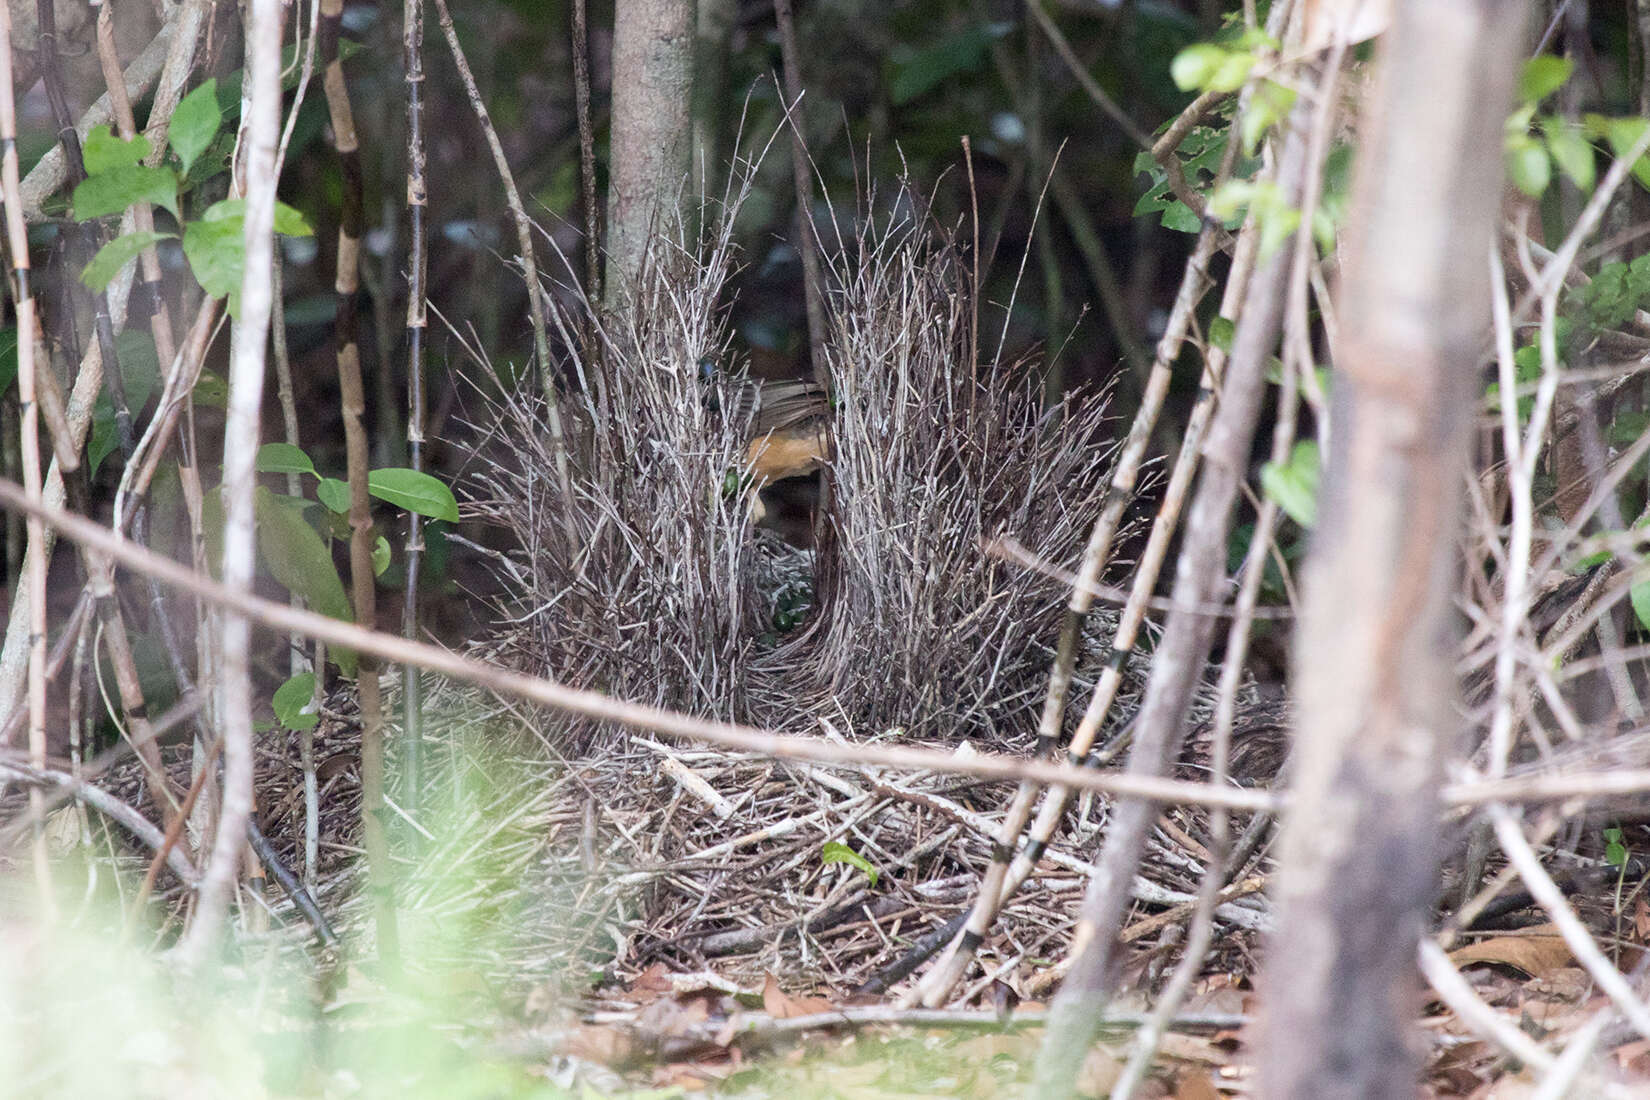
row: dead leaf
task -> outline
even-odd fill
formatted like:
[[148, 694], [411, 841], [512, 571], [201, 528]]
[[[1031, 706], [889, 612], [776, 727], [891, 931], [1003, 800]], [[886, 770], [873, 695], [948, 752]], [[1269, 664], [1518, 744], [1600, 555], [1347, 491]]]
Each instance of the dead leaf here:
[[793, 997], [783, 992], [774, 976], [770, 972], [765, 979], [762, 995], [764, 1009], [775, 1019], [786, 1019], [832, 1011], [834, 1007], [828, 999], [814, 997]]
[[634, 993], [649, 993], [655, 996], [672, 991], [673, 984], [670, 972], [662, 962], [655, 962], [642, 971], [630, 985], [630, 991]]
[[1639, 941], [1645, 943], [1650, 943], [1650, 906], [1642, 894], [1635, 899], [1633, 923], [1636, 936]]
[[1222, 1096], [1207, 1074], [1199, 1072], [1184, 1074], [1176, 1082], [1175, 1100], [1223, 1100]]
[[649, 1005], [637, 1016], [636, 1025], [638, 1032], [652, 1040], [678, 1037], [686, 1034], [710, 1017], [710, 1005], [708, 999], [698, 994], [693, 996], [661, 999]]
[[578, 1025], [566, 1032], [559, 1045], [561, 1054], [610, 1067], [626, 1064], [632, 1060], [634, 1053], [634, 1046], [629, 1035], [623, 1031], [609, 1027], [593, 1025]]
[[1450, 951], [1450, 959], [1458, 967], [1475, 963], [1485, 963], [1511, 966], [1533, 977], [1539, 978], [1572, 963], [1574, 957], [1551, 923], [1528, 928], [1515, 935], [1496, 936]]

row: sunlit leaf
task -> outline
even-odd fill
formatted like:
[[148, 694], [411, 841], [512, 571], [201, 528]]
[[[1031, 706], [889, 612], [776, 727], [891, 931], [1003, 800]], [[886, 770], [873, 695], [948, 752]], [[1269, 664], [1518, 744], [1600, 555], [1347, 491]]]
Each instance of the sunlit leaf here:
[[128, 140], [115, 137], [107, 124], [101, 124], [91, 129], [82, 143], [83, 166], [89, 176], [101, 175], [117, 168], [139, 164], [153, 149], [148, 139], [140, 133]]
[[273, 694], [272, 705], [277, 721], [285, 728], [297, 731], [312, 729], [319, 723], [319, 716], [315, 709], [314, 691], [316, 678], [313, 672], [307, 672], [291, 677], [279, 686]]
[[1315, 525], [1320, 472], [1319, 445], [1311, 439], [1296, 443], [1288, 460], [1283, 463], [1267, 463], [1261, 471], [1261, 485], [1265, 495], [1279, 505], [1282, 510], [1303, 527], [1310, 528]]
[[450, 488], [439, 480], [428, 474], [405, 468], [386, 468], [370, 471], [368, 481], [369, 491], [373, 496], [419, 515], [456, 522], [459, 518], [456, 500]]
[[100, 174], [89, 177], [76, 186], [73, 197], [74, 212], [77, 219], [88, 220], [123, 212], [135, 203], [146, 202], [160, 206], [177, 216], [177, 177], [170, 168], [131, 164], [112, 167]]
[[293, 473], [314, 475], [316, 472], [311, 459], [300, 447], [286, 442], [271, 442], [260, 447], [256, 460], [256, 468], [259, 472], [270, 473]]
[[838, 841], [829, 841], [824, 844], [821, 853], [821, 862], [827, 864], [846, 863], [865, 873], [872, 887], [876, 886], [880, 873], [871, 862], [848, 846]]

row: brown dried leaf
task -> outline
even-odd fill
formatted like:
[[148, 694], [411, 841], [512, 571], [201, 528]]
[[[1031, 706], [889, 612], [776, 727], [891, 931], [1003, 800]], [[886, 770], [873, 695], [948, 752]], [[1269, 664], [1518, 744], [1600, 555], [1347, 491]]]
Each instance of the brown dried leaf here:
[[762, 995], [764, 1008], [774, 1019], [786, 1019], [832, 1011], [834, 1007], [828, 999], [814, 997], [793, 997], [784, 993], [774, 976], [770, 972], [765, 979]]
[[615, 1028], [593, 1025], [578, 1025], [566, 1032], [560, 1044], [560, 1054], [607, 1066], [619, 1066], [630, 1062], [634, 1055], [634, 1045], [628, 1033]]
[[1477, 963], [1507, 965], [1538, 978], [1571, 964], [1574, 957], [1551, 923], [1526, 929], [1515, 935], [1497, 936], [1450, 951], [1450, 959], [1457, 967]]
[[1182, 1075], [1176, 1082], [1175, 1100], [1222, 1100], [1222, 1095], [1207, 1074], [1202, 1072], [1193, 1072]]

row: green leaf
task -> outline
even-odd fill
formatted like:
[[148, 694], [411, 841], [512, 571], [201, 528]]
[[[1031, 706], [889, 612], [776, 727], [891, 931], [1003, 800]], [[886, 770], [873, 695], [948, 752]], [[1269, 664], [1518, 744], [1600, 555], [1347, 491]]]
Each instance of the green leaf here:
[[1636, 582], [1630, 587], [1629, 594], [1631, 606], [1641, 626], [1650, 631], [1650, 580]]
[[954, 74], [977, 71], [983, 67], [990, 44], [1009, 33], [1012, 28], [1011, 23], [988, 23], [972, 27], [952, 35], [896, 64], [890, 87], [890, 95], [895, 106], [904, 105], [928, 93]]
[[1310, 528], [1315, 525], [1319, 478], [1320, 456], [1317, 441], [1306, 440], [1296, 443], [1287, 462], [1281, 464], [1268, 462], [1261, 471], [1261, 486], [1266, 496], [1275, 502], [1293, 519], [1303, 527]]
[[[1625, 156], [1639, 139], [1650, 120], [1638, 117], [1626, 117], [1606, 120], [1606, 137], [1617, 157]], [[1643, 186], [1650, 188], [1650, 160], [1641, 156], [1632, 168], [1633, 177]]]
[[313, 235], [313, 230], [302, 213], [284, 203], [277, 201], [274, 213], [274, 229], [276, 233], [294, 237], [305, 237]]
[[[304, 517], [305, 500], [277, 494], [259, 485], [255, 492], [254, 506], [258, 526], [257, 543], [262, 559], [272, 578], [304, 599], [314, 611], [336, 619], [354, 621], [353, 611], [327, 544]], [[354, 675], [355, 657], [353, 651], [332, 647], [328, 650], [347, 675]]]
[[123, 268], [147, 248], [161, 240], [175, 238], [175, 234], [151, 231], [129, 233], [116, 238], [104, 245], [86, 266], [81, 275], [82, 282], [93, 290], [102, 293]]
[[144, 135], [138, 134], [128, 141], [115, 137], [107, 124], [101, 124], [92, 128], [82, 144], [83, 161], [88, 176], [102, 175], [113, 169], [137, 164], [152, 152], [152, 145]]
[[876, 886], [880, 873], [869, 860], [848, 846], [838, 841], [828, 841], [823, 846], [821, 854], [822, 863], [827, 864], [846, 863], [865, 873], [872, 887]]
[[1285, 119], [1296, 102], [1297, 93], [1294, 89], [1270, 80], [1262, 80], [1254, 91], [1249, 107], [1242, 117], [1242, 146], [1247, 155], [1254, 156], [1261, 141], [1270, 129]]
[[286, 442], [271, 442], [260, 447], [256, 460], [256, 468], [258, 472], [269, 473], [294, 473], [315, 475], [316, 471], [310, 458], [300, 447]]
[[1604, 857], [1606, 864], [1619, 869], [1624, 867], [1629, 857], [1629, 851], [1623, 840], [1623, 830], [1618, 826], [1613, 826], [1603, 830], [1603, 836], [1606, 842]]
[[1519, 190], [1533, 198], [1538, 198], [1544, 193], [1551, 180], [1551, 163], [1546, 149], [1536, 139], [1524, 134], [1520, 134], [1508, 139], [1505, 152], [1506, 168], [1510, 179]]
[[1596, 165], [1594, 149], [1578, 126], [1558, 119], [1549, 119], [1544, 122], [1543, 129], [1549, 153], [1566, 177], [1582, 191], [1590, 191], [1595, 181]]
[[0, 329], [0, 395], [4, 395], [10, 389], [16, 378], [19, 370], [17, 333], [15, 327]]
[[374, 496], [411, 512], [428, 517], [456, 522], [459, 518], [456, 500], [450, 488], [439, 480], [428, 474], [405, 468], [385, 468], [370, 471], [368, 481], [369, 492]]
[[317, 486], [317, 498], [329, 510], [340, 515], [347, 514], [350, 507], [350, 493], [347, 483], [339, 479], [323, 476]]
[[217, 100], [217, 84], [215, 79], [208, 79], [185, 96], [178, 102], [171, 119], [168, 134], [169, 145], [181, 163], [184, 173], [188, 173], [195, 161], [210, 145], [221, 126], [223, 115]]
[[375, 577], [381, 577], [392, 562], [392, 550], [388, 539], [380, 535], [375, 542], [372, 552], [372, 564]]
[[197, 280], [210, 296], [220, 298], [238, 294], [244, 265], [243, 217], [238, 212], [232, 216], [210, 217], [212, 212], [225, 204], [220, 202], [207, 211], [207, 217], [188, 225], [183, 236], [183, 249]]
[[74, 188], [73, 202], [76, 219], [87, 220], [123, 212], [134, 203], [146, 202], [163, 207], [177, 217], [177, 177], [170, 168], [132, 164], [112, 167], [100, 174], [89, 177]]
[[[152, 338], [147, 333], [137, 330], [126, 330], [116, 337], [116, 351], [120, 359], [121, 375], [131, 414], [135, 419], [147, 403], [159, 380], [159, 362]], [[113, 401], [106, 384], [94, 403], [92, 427], [87, 444], [88, 473], [95, 477], [102, 463], [118, 446], [118, 430]]]
[[1209, 342], [1223, 351], [1230, 353], [1235, 335], [1235, 322], [1223, 316], [1216, 316], [1210, 325], [1209, 334]]
[[1170, 77], [1181, 91], [1188, 92], [1205, 89], [1224, 65], [1229, 54], [1224, 48], [1210, 43], [1198, 43], [1181, 50], [1170, 63]]
[[223, 378], [214, 372], [202, 370], [192, 391], [191, 397], [194, 404], [198, 406], [220, 409], [227, 408], [227, 384]]
[[313, 672], [299, 674], [288, 679], [275, 690], [272, 699], [272, 705], [277, 721], [285, 728], [296, 731], [312, 729], [318, 724], [319, 716], [315, 709], [314, 693], [316, 678]]
[[1572, 60], [1550, 55], [1540, 55], [1525, 61], [1519, 83], [1519, 99], [1526, 103], [1537, 103], [1559, 89], [1569, 78], [1574, 68]]
[[1194, 211], [1180, 200], [1176, 199], [1165, 207], [1161, 216], [1161, 223], [1164, 228], [1185, 233], [1198, 233], [1202, 227], [1202, 221]]

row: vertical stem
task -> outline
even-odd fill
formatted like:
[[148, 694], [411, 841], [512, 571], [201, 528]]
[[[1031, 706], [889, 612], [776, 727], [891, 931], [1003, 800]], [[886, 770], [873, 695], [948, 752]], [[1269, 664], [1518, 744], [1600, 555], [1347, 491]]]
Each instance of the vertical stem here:
[[[403, 15], [404, 72], [407, 85], [408, 167], [407, 201], [410, 229], [408, 265], [407, 348], [408, 407], [407, 438], [409, 463], [414, 470], [424, 469], [425, 381], [422, 360], [424, 335], [427, 327], [425, 214], [427, 202], [422, 90], [424, 79], [422, 57], [424, 8], [422, 0], [404, 0]], [[407, 810], [416, 818], [420, 810], [423, 781], [423, 735], [421, 681], [416, 666], [403, 665], [403, 681], [406, 790]], [[419, 612], [418, 594], [422, 553], [422, 516], [409, 511], [405, 560], [405, 587], [402, 624], [403, 637], [415, 641], [418, 632]]]
[[[43, 498], [35, 381], [36, 320], [30, 287], [27, 239], [22, 212], [11, 44], [11, 14], [0, 10], [0, 185], [4, 198], [7, 243], [10, 250], [17, 321], [19, 370], [18, 374], [21, 452], [25, 491], [31, 503], [39, 505]], [[19, 589], [28, 591], [28, 646], [27, 683], [28, 745], [31, 763], [40, 768], [46, 764], [46, 575], [48, 566], [44, 524], [33, 514], [26, 522], [27, 575]], [[40, 789], [30, 787], [30, 808], [34, 826], [32, 850], [34, 869], [45, 913], [49, 918], [54, 908], [49, 867], [42, 826], [45, 807]]]
[[[348, 518], [351, 531], [349, 550], [352, 602], [357, 623], [370, 628], [376, 625], [376, 585], [372, 559], [374, 536], [369, 490], [370, 446], [364, 423], [366, 402], [357, 334], [360, 247], [363, 225], [362, 173], [358, 137], [339, 53], [343, 0], [322, 0], [318, 47], [324, 67], [324, 84], [335, 146], [345, 184], [342, 195], [335, 276], [336, 305], [335, 338], [350, 497]], [[360, 655], [357, 682], [362, 728], [363, 837], [377, 929], [379, 961], [393, 970], [399, 954], [391, 867], [384, 823], [385, 749], [379, 660], [364, 653]]]
[[[273, 306], [269, 272], [273, 259], [273, 224], [278, 167], [276, 154], [280, 120], [281, 6], [279, 0], [248, 0], [246, 10], [247, 78], [242, 143], [246, 202], [244, 233], [245, 260], [240, 297], [240, 315], [232, 330], [230, 377], [223, 452], [225, 516], [222, 568], [223, 583], [233, 592], [251, 592], [255, 556], [253, 508], [267, 337]], [[244, 614], [226, 610], [221, 617], [220, 659], [224, 777], [222, 809], [208, 864], [202, 876], [197, 913], [181, 949], [186, 963], [199, 966], [217, 946], [246, 835], [253, 795], [252, 687], [250, 662], [251, 622]]]

